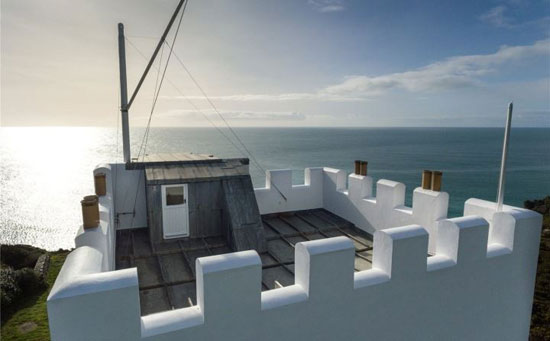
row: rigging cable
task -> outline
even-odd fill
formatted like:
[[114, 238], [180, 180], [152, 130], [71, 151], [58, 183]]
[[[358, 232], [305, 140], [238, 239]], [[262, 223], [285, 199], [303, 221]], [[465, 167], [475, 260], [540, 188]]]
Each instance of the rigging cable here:
[[[166, 79], [169, 84], [199, 113], [224, 137], [240, 154], [246, 155], [246, 153], [228, 136], [223, 132], [220, 127], [219, 127], [200, 109], [184, 94], [182, 90], [179, 89], [171, 80], [167, 75]], [[147, 60], [147, 58], [136, 46], [129, 38], [125, 38], [131, 47], [137, 51], [140, 56]]]
[[[143, 152], [143, 160], [145, 159], [146, 149], [150, 127], [151, 122], [154, 111], [166, 73], [171, 57], [174, 44], [178, 35], [179, 31], [188, 1], [185, 1], [177, 27], [173, 37], [172, 46], [169, 51], [166, 61], [165, 66], [160, 79], [160, 83], [158, 83], [158, 88], [154, 97], [149, 117], [148, 122], [144, 136], [142, 140]], [[138, 184], [136, 190], [134, 201], [132, 216], [132, 221], [131, 226], [133, 227], [135, 216], [137, 200], [138, 195], [142, 177], [140, 176], [138, 180]], [[141, 146], [138, 155], [138, 162], [141, 151]]]
[[[237, 134], [229, 124], [221, 113], [214, 104], [209, 97], [190, 72], [178, 55], [174, 52], [174, 56], [179, 63], [186, 72], [193, 82], [203, 95], [210, 105], [214, 111], [220, 117], [234, 137], [240, 144], [252, 160], [255, 165], [261, 170], [265, 173], [265, 170], [246, 146]], [[272, 184], [275, 188], [284, 199], [286, 201], [287, 199], [285, 195], [279, 190], [275, 184]], [[165, 43], [169, 48], [170, 46], [165, 40]]]
[[[160, 70], [161, 72], [160, 66], [162, 65], [162, 61], [164, 52], [164, 43], [160, 55], [159, 63], [159, 67], [156, 67], [157, 73], [153, 95], [154, 99], [159, 90], [159, 82]], [[149, 123], [144, 133], [138, 154], [137, 158], [138, 162], [142, 149], [148, 140], [149, 132]], [[138, 181], [138, 184], [134, 199], [134, 202], [132, 214], [132, 221], [131, 226], [133, 226], [135, 215], [135, 211], [137, 200], [139, 189], [141, 182], [141, 176]], [[150, 124], [152, 112], [154, 109], [156, 101], [154, 100], [152, 104], [151, 113], [149, 120]], [[145, 151], [144, 149], [143, 160], [145, 157]]]
[[[163, 41], [170, 49], [158, 89], [154, 97], [153, 102], [146, 129], [138, 155], [138, 162], [143, 146], [143, 159], [145, 158], [145, 154], [150, 128], [152, 117], [165, 76], [170, 59], [173, 53], [179, 63], [184, 69], [193, 82], [205, 97], [216, 114], [218, 115], [234, 137], [248, 155], [256, 167], [265, 173], [265, 169], [260, 164], [257, 160], [220, 112], [197, 81], [190, 72], [182, 61], [173, 50], [174, 45], [177, 37], [188, 1], [186, 1], [171, 45], [165, 40]], [[183, 97], [213, 125], [239, 152], [243, 153], [243, 151], [218, 127], [200, 110], [184, 95], [177, 88], [173, 83], [169, 81]], [[282, 193], [276, 185], [270, 182], [285, 201], [287, 200], [286, 196]], [[127, 37], [126, 39], [143, 57], [143, 55], [131, 41]], [[137, 190], [136, 192], [136, 201], [137, 199]], [[135, 203], [134, 205], [134, 212], [135, 210]], [[158, 70], [160, 73], [160, 68]]]
[[[157, 68], [156, 66], [157, 72], [157, 73], [154, 90], [153, 93], [153, 97], [154, 99], [157, 95], [159, 82], [159, 78], [161, 71], [160, 67], [161, 68], [164, 51], [164, 43], [161, 52], [159, 61], [159, 65]], [[145, 144], [148, 139], [149, 133], [149, 123], [144, 133], [138, 154], [137, 158], [138, 162], [141, 152], [144, 147], [144, 142]], [[155, 102], [154, 100], [152, 103], [151, 111], [154, 110]], [[145, 158], [145, 154], [144, 152], [144, 156]]]
[[[173, 48], [181, 26], [182, 21], [188, 2], [187, 0], [183, 7], [181, 15], [172, 41], [172, 45], [170, 48], [167, 58], [158, 89], [153, 101], [146, 130], [148, 137], [148, 131], [149, 131], [152, 118], [154, 111], [166, 73], [171, 57], [173, 53]], [[145, 140], [144, 149], [144, 155], [147, 144], [147, 140]], [[146, 137], [144, 134], [144, 140]], [[139, 153], [138, 155], [138, 161], [139, 159]], [[166, 40], [163, 41], [166, 42]]]

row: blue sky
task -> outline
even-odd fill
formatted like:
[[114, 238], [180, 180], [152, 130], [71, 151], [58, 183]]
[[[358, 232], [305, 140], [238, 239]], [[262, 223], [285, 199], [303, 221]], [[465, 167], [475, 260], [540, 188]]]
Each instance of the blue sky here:
[[[291, 0], [269, 1], [245, 0], [190, 0], [174, 50], [226, 119], [235, 126], [503, 126], [507, 102], [515, 101], [514, 126], [550, 126], [550, 2], [546, 0], [480, 1], [403, 1]], [[0, 124], [5, 125], [74, 125], [117, 126], [118, 72], [116, 44], [116, 22], [124, 21], [129, 39], [143, 54], [150, 55], [177, 1], [173, 0], [68, 1], [3, 0], [1, 10], [2, 98]], [[211, 106], [173, 56], [168, 69], [168, 81], [164, 83], [152, 122], [155, 126], [207, 126], [221, 123]], [[131, 125], [146, 125], [152, 100], [156, 75], [155, 71], [150, 77], [130, 113]], [[133, 89], [146, 61], [128, 44], [129, 89]]]

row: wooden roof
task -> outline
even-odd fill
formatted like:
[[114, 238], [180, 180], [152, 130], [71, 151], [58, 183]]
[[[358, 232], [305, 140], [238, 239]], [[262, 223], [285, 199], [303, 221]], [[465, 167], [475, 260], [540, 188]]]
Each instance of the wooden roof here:
[[171, 162], [194, 161], [216, 160], [220, 160], [219, 159], [209, 154], [182, 153], [163, 153], [159, 154], [146, 154], [142, 162], [145, 163]]
[[170, 161], [152, 161], [144, 163], [145, 175], [147, 185], [169, 184], [185, 183], [201, 181], [210, 181], [230, 177], [245, 176], [249, 176], [248, 163], [248, 159], [219, 159], [209, 157], [205, 159]]

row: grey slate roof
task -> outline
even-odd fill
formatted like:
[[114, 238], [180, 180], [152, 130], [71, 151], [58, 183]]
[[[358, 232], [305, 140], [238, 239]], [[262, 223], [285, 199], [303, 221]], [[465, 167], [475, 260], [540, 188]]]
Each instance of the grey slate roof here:
[[218, 180], [230, 177], [240, 177], [249, 175], [248, 159], [208, 159], [206, 160], [170, 161], [164, 161], [144, 163], [146, 183], [148, 185], [186, 183], [193, 182]]

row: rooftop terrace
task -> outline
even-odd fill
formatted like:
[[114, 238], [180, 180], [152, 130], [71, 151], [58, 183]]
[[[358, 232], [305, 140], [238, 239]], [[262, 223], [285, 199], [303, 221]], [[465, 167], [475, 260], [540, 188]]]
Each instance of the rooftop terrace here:
[[[150, 244], [148, 228], [120, 230], [117, 231], [116, 260], [116, 270], [137, 267], [139, 283], [140, 301], [142, 315], [148, 315], [153, 313], [196, 305], [196, 279], [195, 260], [200, 257], [233, 252], [223, 237], [190, 238], [185, 240], [169, 241], [159, 245]], [[262, 219], [268, 250], [260, 255], [262, 262], [262, 291], [269, 290], [294, 284], [294, 245], [299, 242], [342, 236], [352, 239], [355, 247], [355, 272], [370, 269], [372, 260], [372, 235], [360, 230], [350, 222], [323, 209], [307, 210], [263, 215]]]
[[[194, 340], [266, 340], [351, 339], [364, 337], [366, 329], [372, 339], [409, 340], [412, 334], [418, 339], [515, 340], [526, 339], [528, 335], [542, 217], [531, 211], [505, 205], [499, 212], [494, 203], [472, 198], [464, 203], [464, 217], [447, 219], [449, 194], [423, 188], [414, 188], [411, 208], [405, 205], [405, 185], [391, 180], [380, 180], [331, 168], [307, 168], [304, 174], [304, 184], [293, 185], [291, 170], [267, 171], [265, 188], [252, 189], [249, 177], [229, 174], [216, 175], [201, 165], [218, 163], [223, 172], [239, 171], [220, 160], [191, 161], [180, 164], [204, 178], [215, 191], [200, 188], [202, 182], [190, 182], [188, 199], [201, 207], [191, 205], [190, 226], [201, 228], [177, 239], [154, 239], [148, 213], [160, 213], [160, 207], [145, 197], [159, 189], [157, 184], [147, 185], [147, 170], [157, 166], [149, 163], [138, 169], [127, 169], [125, 164], [101, 165], [94, 170], [94, 180], [104, 176], [105, 194], [98, 196], [99, 226], [79, 229], [75, 241], [76, 248], [69, 255], [48, 297], [48, 316], [52, 340], [90, 339], [149, 340], [187, 339]], [[160, 164], [166, 180], [174, 167]], [[257, 247], [234, 241], [247, 241], [257, 236]], [[220, 212], [231, 217], [219, 223]], [[197, 209], [205, 214], [193, 222]], [[126, 195], [129, 188], [136, 191], [136, 195]], [[177, 173], [177, 177], [187, 177], [186, 173]]]

